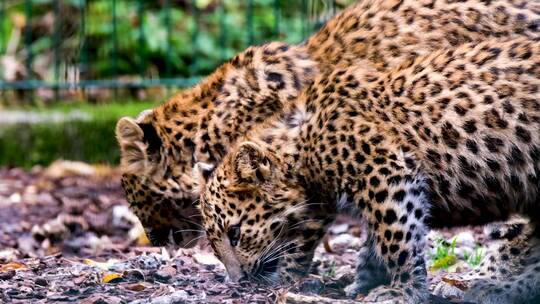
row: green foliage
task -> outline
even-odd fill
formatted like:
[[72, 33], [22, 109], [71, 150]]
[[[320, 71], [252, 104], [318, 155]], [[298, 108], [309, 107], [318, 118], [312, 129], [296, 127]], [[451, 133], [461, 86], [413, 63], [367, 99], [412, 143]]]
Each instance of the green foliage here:
[[[454, 237], [450, 243], [442, 238], [437, 238], [434, 242], [434, 250], [428, 254], [431, 260], [431, 264], [430, 269], [433, 271], [441, 269], [447, 269], [458, 262], [460, 260], [455, 252], [457, 240]], [[463, 252], [463, 260], [468, 263], [471, 268], [477, 267], [481, 262], [484, 256], [484, 250], [481, 246], [476, 246], [472, 252]]]
[[[50, 61], [56, 49], [61, 53], [62, 68], [71, 65], [79, 65], [82, 79], [105, 79], [123, 76], [151, 78], [160, 77], [187, 77], [197, 75], [207, 75], [222, 63], [250, 45], [275, 40], [299, 43], [313, 30], [313, 19], [327, 19], [331, 7], [330, 0], [316, 0], [298, 1], [253, 0], [252, 11], [249, 15], [248, 1], [224, 0], [170, 0], [170, 10], [166, 5], [166, 1], [100, 0], [86, 1], [80, 0], [60, 1], [60, 13], [55, 17], [53, 0], [32, 1], [32, 18], [28, 19], [25, 1], [14, 2], [6, 7], [0, 49], [4, 49], [17, 30], [23, 34], [29, 29], [31, 33], [29, 46], [21, 39], [17, 49], [31, 49], [36, 58], [42, 56]], [[35, 77], [44, 77], [51, 82], [53, 64], [47, 66], [48, 71], [35, 71]], [[353, 0], [336, 1], [336, 8], [345, 7]], [[54, 18], [58, 18], [58, 44], [54, 38], [56, 30]], [[20, 57], [20, 63], [24, 62], [26, 58]], [[16, 20], [25, 20], [16, 25]], [[113, 7], [117, 17], [113, 18]], [[325, 5], [313, 5], [320, 2]]]
[[464, 255], [464, 258], [469, 265], [473, 268], [479, 266], [484, 256], [484, 249], [478, 246], [474, 249], [474, 251], [470, 253], [466, 252]]
[[431, 270], [435, 270], [442, 269], [446, 269], [456, 263], [458, 259], [455, 253], [456, 243], [456, 238], [454, 238], [450, 244], [442, 238], [435, 239], [435, 250], [429, 254], [432, 260]]

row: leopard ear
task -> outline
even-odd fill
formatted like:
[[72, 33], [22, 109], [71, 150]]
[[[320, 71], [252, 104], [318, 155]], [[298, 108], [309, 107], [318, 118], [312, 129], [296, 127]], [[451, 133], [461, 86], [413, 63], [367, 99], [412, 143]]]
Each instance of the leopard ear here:
[[263, 183], [271, 178], [271, 160], [266, 156], [267, 152], [262, 147], [255, 143], [247, 141], [242, 143], [236, 152], [233, 158], [233, 165], [237, 179], [243, 183]]
[[131, 118], [127, 117], [123, 117], [118, 122], [116, 126], [116, 137], [121, 149], [121, 164], [122, 170], [126, 173], [143, 173], [146, 166], [147, 157], [146, 146], [144, 143], [144, 130]]
[[149, 122], [143, 123], [138, 121], [142, 120], [140, 116], [135, 120], [128, 117], [124, 117], [119, 120], [116, 127], [116, 136], [121, 149], [121, 166], [125, 173], [137, 173], [144, 172], [148, 157], [156, 153], [158, 153], [162, 145], [162, 142], [153, 124]]
[[135, 120], [129, 117], [123, 117], [117, 122], [116, 129], [116, 136], [119, 143], [133, 141], [142, 141], [144, 135], [143, 131], [139, 126]]

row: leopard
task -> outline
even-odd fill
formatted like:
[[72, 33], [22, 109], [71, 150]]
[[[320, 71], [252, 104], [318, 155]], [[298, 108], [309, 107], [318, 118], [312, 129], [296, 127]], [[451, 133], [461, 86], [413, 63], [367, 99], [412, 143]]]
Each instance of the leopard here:
[[317, 71], [317, 66], [302, 47], [279, 42], [273, 42], [259, 46], [251, 47], [220, 67], [211, 75], [194, 87], [183, 91], [155, 109], [145, 110], [137, 118], [123, 117], [116, 124], [116, 136], [121, 149], [122, 186], [131, 209], [139, 218], [151, 243], [158, 246], [175, 245], [188, 248], [194, 246], [201, 236], [200, 213], [197, 208], [196, 180], [193, 174], [193, 169], [197, 161], [215, 162], [225, 154], [232, 141], [279, 112], [285, 104], [292, 101]]
[[122, 117], [116, 125], [116, 135], [121, 151], [122, 186], [131, 209], [139, 218], [151, 242], [156, 246], [171, 245], [191, 248], [201, 236], [201, 216], [196, 206], [198, 199], [196, 180], [192, 174], [196, 161], [217, 164], [239, 138], [256, 126], [281, 113], [286, 105], [292, 102], [317, 74], [338, 64], [371, 66], [382, 72], [394, 67], [404, 59], [427, 54], [437, 49], [490, 38], [516, 35], [530, 37], [537, 37], [539, 4], [535, 2], [502, 0], [491, 1], [471, 0], [464, 1], [442, 0], [363, 0], [340, 12], [307, 40], [297, 45], [275, 42], [250, 47], [224, 64], [194, 87], [182, 91], [154, 109], [145, 110], [136, 118]]
[[[261, 283], [277, 284], [295, 282], [309, 271], [309, 256], [331, 222], [341, 213], [354, 215], [365, 224], [370, 240], [365, 249], [386, 268], [390, 283], [369, 289], [362, 301], [377, 303], [428, 303], [429, 296], [425, 255], [427, 229], [483, 224], [506, 220], [515, 214], [529, 217], [534, 227], [539, 220], [540, 179], [540, 40], [523, 37], [502, 37], [440, 49], [427, 55], [405, 60], [394, 69], [382, 71], [364, 66], [345, 65], [320, 73], [284, 113], [249, 133], [233, 147], [217, 166], [198, 164], [202, 221], [211, 246], [233, 281], [249, 280]], [[497, 299], [500, 294], [514, 294], [518, 304], [538, 298], [538, 271], [528, 271], [507, 289], [490, 282], [471, 292], [470, 296], [488, 294]], [[267, 133], [289, 134], [288, 144], [276, 147]], [[520, 248], [512, 247], [507, 250], [513, 255], [519, 255]], [[485, 297], [478, 297], [476, 302], [487, 303]], [[534, 265], [539, 262], [533, 257], [528, 263]], [[531, 284], [519, 284], [529, 277]], [[508, 256], [503, 254], [501, 260], [508, 260]]]

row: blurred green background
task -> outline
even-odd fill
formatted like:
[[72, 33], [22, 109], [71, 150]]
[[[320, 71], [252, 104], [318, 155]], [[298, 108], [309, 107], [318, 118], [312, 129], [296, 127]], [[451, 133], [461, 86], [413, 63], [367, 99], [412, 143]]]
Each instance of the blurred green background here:
[[240, 1], [220, 0], [0, 0], [0, 165], [20, 166], [28, 168], [36, 164], [45, 165], [57, 159], [80, 160], [93, 163], [118, 163], [119, 154], [114, 135], [114, 126], [120, 116], [136, 116], [142, 110], [156, 106], [169, 96], [212, 72], [216, 67], [250, 45], [276, 40], [297, 43], [301, 42], [336, 12], [354, 0], [246, 0]]

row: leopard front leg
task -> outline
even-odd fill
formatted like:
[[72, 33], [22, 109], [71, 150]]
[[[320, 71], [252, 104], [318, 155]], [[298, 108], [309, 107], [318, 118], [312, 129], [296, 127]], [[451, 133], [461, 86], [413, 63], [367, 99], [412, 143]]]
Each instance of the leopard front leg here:
[[365, 302], [390, 303], [427, 303], [429, 296], [427, 285], [427, 274], [424, 253], [426, 242], [427, 229], [424, 223], [424, 219], [429, 209], [427, 198], [425, 181], [421, 178], [412, 178], [408, 176], [403, 178], [401, 182], [388, 184], [371, 191], [369, 195], [370, 199], [362, 213], [368, 221], [375, 243], [375, 252], [386, 265], [391, 278], [391, 286], [382, 286], [372, 290], [364, 300]]
[[[375, 239], [369, 235], [366, 240], [363, 247], [359, 249], [356, 268], [355, 281], [345, 288], [345, 292], [348, 297], [355, 298], [358, 294], [365, 295], [371, 290], [381, 285], [387, 285], [391, 281], [385, 265], [376, 254], [375, 247]], [[367, 227], [361, 230], [366, 234]]]

